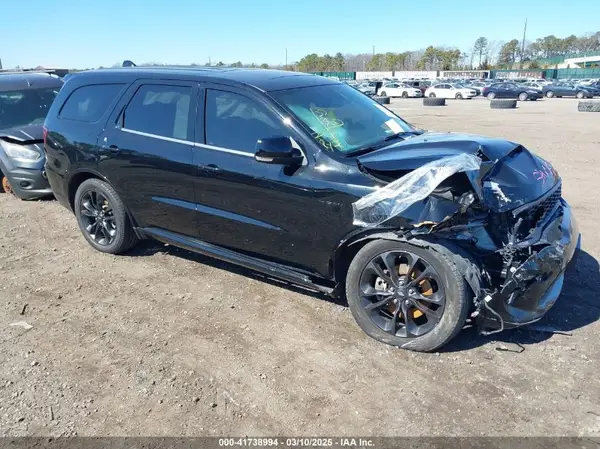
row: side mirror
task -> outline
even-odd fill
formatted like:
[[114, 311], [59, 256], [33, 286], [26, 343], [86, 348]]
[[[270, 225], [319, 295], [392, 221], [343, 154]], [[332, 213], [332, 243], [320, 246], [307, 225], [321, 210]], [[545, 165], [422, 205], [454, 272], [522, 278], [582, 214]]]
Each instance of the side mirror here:
[[304, 157], [301, 151], [293, 146], [291, 138], [289, 137], [276, 136], [258, 140], [256, 145], [255, 160], [258, 162], [289, 166], [297, 166], [302, 164]]

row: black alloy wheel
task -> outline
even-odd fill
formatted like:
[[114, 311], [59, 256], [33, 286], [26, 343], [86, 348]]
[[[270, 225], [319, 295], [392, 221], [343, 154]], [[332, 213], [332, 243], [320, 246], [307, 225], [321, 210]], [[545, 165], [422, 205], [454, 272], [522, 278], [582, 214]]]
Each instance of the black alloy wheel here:
[[463, 327], [472, 304], [472, 294], [454, 260], [457, 256], [447, 247], [440, 244], [422, 242], [416, 245], [408, 242], [381, 239], [369, 242], [354, 256], [346, 275], [346, 297], [352, 313], [358, 325], [371, 337], [383, 343], [415, 351], [433, 351], [450, 341]]
[[102, 246], [107, 246], [114, 242], [117, 232], [117, 225], [112, 207], [105, 195], [98, 191], [91, 190], [85, 192], [81, 197], [79, 205], [79, 212], [81, 216], [85, 230], [90, 238]]
[[443, 314], [446, 300], [445, 291], [440, 276], [432, 265], [425, 260], [413, 253], [402, 251], [390, 251], [379, 255], [369, 262], [363, 271], [360, 281], [361, 305], [373, 321], [379, 328], [393, 336], [403, 337], [407, 338], [421, 336], [430, 331], [437, 325]]
[[119, 254], [125, 252], [135, 245], [138, 239], [134, 231], [132, 223], [125, 206], [112, 186], [103, 180], [92, 178], [84, 181], [78, 188], [75, 194], [73, 209], [81, 231], [90, 245], [99, 251], [114, 254]]

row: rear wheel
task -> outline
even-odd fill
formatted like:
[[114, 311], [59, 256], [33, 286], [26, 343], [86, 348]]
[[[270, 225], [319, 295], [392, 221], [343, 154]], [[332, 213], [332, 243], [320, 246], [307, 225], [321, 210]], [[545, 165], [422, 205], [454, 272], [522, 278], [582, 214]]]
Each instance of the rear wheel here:
[[487, 98], [490, 100], [492, 100], [496, 98], [496, 94], [493, 92], [491, 92], [487, 94]]
[[546, 97], [549, 98], [553, 98], [554, 96], [554, 92], [550, 90], [546, 92]]
[[1, 184], [0, 191], [1, 192], [9, 193], [14, 195], [14, 192], [7, 177], [0, 173], [1, 180]]
[[470, 305], [470, 298], [463, 278], [452, 260], [453, 253], [441, 246], [438, 251], [396, 241], [376, 240], [364, 246], [354, 258], [347, 273], [346, 286], [347, 299], [355, 320], [366, 333], [380, 342], [416, 351], [433, 351], [450, 341], [464, 326]]
[[107, 183], [98, 179], [88, 179], [81, 184], [77, 190], [74, 203], [74, 209], [80, 229], [86, 239], [91, 246], [100, 251], [112, 254], [123, 253], [132, 247], [137, 241], [132, 225], [124, 205], [113, 188]]
[[584, 93], [580, 91], [581, 92], [577, 92], [576, 97], [576, 98], [581, 99], [585, 98], [584, 97]]

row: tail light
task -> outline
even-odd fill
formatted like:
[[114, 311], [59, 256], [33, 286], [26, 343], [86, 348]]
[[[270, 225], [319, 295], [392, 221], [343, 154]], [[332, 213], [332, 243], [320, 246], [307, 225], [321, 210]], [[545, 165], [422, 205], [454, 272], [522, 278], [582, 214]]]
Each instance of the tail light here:
[[44, 143], [45, 145], [46, 143], [46, 142], [48, 131], [46, 127], [44, 125], [42, 128], [42, 135]]

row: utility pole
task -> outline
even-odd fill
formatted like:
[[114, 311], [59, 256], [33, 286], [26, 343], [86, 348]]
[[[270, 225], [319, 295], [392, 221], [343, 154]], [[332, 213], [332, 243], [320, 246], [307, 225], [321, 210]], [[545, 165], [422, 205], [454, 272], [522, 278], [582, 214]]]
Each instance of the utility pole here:
[[209, 55], [209, 66], [212, 66], [211, 62], [211, 58]]
[[372, 52], [373, 58], [375, 54], [375, 47], [373, 44], [373, 48]]
[[286, 47], [285, 52], [285, 69], [287, 72], [288, 68], [288, 52]]
[[523, 61], [525, 54], [525, 44], [527, 25], [527, 19], [526, 17], [524, 28], [522, 44], [521, 52], [520, 69], [523, 69]]

